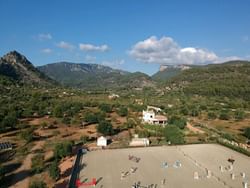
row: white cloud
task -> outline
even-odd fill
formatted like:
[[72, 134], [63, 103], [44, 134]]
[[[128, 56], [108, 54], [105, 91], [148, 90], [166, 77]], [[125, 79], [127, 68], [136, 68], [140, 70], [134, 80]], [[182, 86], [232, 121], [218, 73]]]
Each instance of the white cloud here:
[[158, 40], [156, 36], [152, 36], [144, 41], [140, 41], [133, 46], [129, 52], [129, 54], [137, 60], [146, 63], [170, 64], [197, 64], [216, 63], [219, 59], [217, 55], [213, 52], [209, 51], [205, 49], [191, 47], [181, 48], [172, 38], [168, 37], [163, 37], [159, 39]]
[[64, 41], [59, 42], [57, 45], [59, 48], [70, 50], [72, 50], [76, 47], [75, 46], [71, 44]]
[[80, 50], [85, 51], [97, 51], [104, 52], [108, 50], [109, 50], [109, 49], [108, 45], [105, 44], [100, 46], [96, 46], [91, 44], [84, 44], [80, 43], [79, 46]]
[[115, 60], [107, 61], [108, 60], [102, 61], [102, 63], [100, 64], [114, 68], [118, 68], [119, 66], [124, 64], [125, 62], [125, 60], [123, 59], [119, 60]]
[[96, 61], [96, 57], [88, 55], [86, 55], [84, 59], [87, 63], [94, 63]]
[[52, 49], [48, 48], [44, 48], [46, 49], [42, 49], [41, 52], [44, 53], [48, 54], [52, 53]]
[[51, 40], [52, 39], [52, 35], [49, 33], [40, 33], [40, 35], [39, 33], [37, 37], [39, 41], [40, 39], [41, 41], [46, 40]]

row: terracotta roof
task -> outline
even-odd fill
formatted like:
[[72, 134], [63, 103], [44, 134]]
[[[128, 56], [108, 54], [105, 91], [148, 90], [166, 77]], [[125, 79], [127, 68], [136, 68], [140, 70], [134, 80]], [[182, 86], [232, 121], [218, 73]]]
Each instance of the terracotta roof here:
[[167, 121], [167, 117], [166, 117], [162, 115], [156, 115], [155, 118], [156, 120], [161, 121]]

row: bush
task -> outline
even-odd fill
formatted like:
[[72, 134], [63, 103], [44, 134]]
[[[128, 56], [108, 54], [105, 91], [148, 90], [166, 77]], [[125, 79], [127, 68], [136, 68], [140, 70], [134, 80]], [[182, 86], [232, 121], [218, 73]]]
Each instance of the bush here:
[[98, 124], [97, 129], [97, 131], [102, 134], [105, 135], [109, 135], [113, 134], [114, 130], [113, 131], [113, 127], [111, 123], [107, 121], [102, 121]]
[[139, 130], [138, 132], [139, 138], [145, 138], [150, 137], [150, 133], [146, 130]]
[[234, 141], [235, 140], [233, 136], [234, 135], [232, 135], [228, 133], [223, 133], [221, 136], [226, 139], [230, 141]]
[[166, 141], [170, 141], [173, 144], [183, 144], [184, 142], [184, 136], [180, 129], [178, 127], [171, 125], [169, 125], [165, 127], [164, 130], [164, 134]]
[[172, 116], [168, 121], [168, 124], [177, 126], [178, 127], [181, 129], [184, 129], [186, 125], [187, 124], [186, 119], [184, 119], [180, 117], [176, 116]]
[[104, 120], [105, 118], [105, 114], [103, 113], [87, 113], [85, 116], [85, 121], [89, 123], [97, 123]]
[[57, 160], [54, 160], [50, 166], [49, 171], [50, 177], [55, 180], [58, 180], [60, 176], [60, 170], [58, 166], [59, 165]]
[[100, 104], [99, 107], [99, 109], [107, 113], [111, 113], [112, 111], [112, 106], [108, 104]]
[[117, 112], [119, 115], [123, 117], [128, 115], [128, 109], [125, 107], [120, 107]]
[[32, 163], [31, 168], [32, 172], [37, 173], [39, 173], [43, 171], [44, 165], [44, 156], [42, 154], [39, 154], [35, 155], [32, 159]]
[[237, 112], [236, 110], [234, 115], [236, 120], [243, 120], [245, 117], [245, 112], [241, 110], [237, 110]]
[[72, 149], [73, 143], [69, 141], [64, 141], [66, 142], [56, 144], [55, 148], [54, 149], [54, 155], [55, 159], [60, 159], [69, 155], [72, 153]]
[[28, 129], [21, 132], [20, 137], [26, 141], [28, 143], [32, 141], [33, 140], [33, 136], [34, 128], [28, 128]]
[[32, 181], [34, 182], [30, 183], [29, 188], [47, 188], [46, 183], [45, 183], [42, 181]]
[[216, 113], [212, 111], [211, 111], [209, 112], [208, 113], [208, 119], [216, 119], [217, 117]]
[[250, 127], [249, 127], [244, 130], [244, 134], [249, 140], [250, 138]]
[[229, 112], [225, 111], [222, 111], [220, 114], [219, 119], [224, 120], [229, 120], [230, 118]]

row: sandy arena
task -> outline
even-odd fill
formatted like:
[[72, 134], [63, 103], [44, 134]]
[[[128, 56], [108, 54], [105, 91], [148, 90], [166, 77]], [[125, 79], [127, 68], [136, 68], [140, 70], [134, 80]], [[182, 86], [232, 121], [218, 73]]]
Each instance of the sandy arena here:
[[[91, 151], [84, 155], [81, 162], [81, 169], [79, 176], [81, 182], [89, 182], [95, 177], [97, 181], [96, 187], [101, 188], [130, 188], [136, 183], [140, 182], [140, 187], [175, 188], [221, 188], [225, 187], [234, 188], [243, 188], [243, 182], [247, 182], [249, 188], [250, 167], [250, 158], [234, 151], [219, 145], [211, 144], [205, 144], [201, 145], [168, 146], [157, 147], [135, 148], [124, 149], [106, 150]], [[231, 167], [228, 161], [229, 158], [233, 158], [235, 161]], [[180, 165], [174, 165], [179, 159]], [[194, 173], [197, 176], [194, 178]], [[139, 161], [135, 162], [137, 158]]]

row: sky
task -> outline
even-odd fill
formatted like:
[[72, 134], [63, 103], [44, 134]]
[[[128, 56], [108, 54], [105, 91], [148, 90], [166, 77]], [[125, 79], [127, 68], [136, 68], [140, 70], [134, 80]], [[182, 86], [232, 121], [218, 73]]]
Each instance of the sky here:
[[78, 63], [95, 63], [133, 72], [138, 71], [151, 75], [158, 71], [161, 64], [177, 65], [182, 64], [203, 64], [218, 63], [238, 59], [250, 60], [250, 0], [244, 0], [130, 0], [39, 0], [35, 1], [31, 0], [0, 0], [0, 57], [12, 50], [16, 50], [24, 55], [36, 66], [62, 61], [66, 61]]

